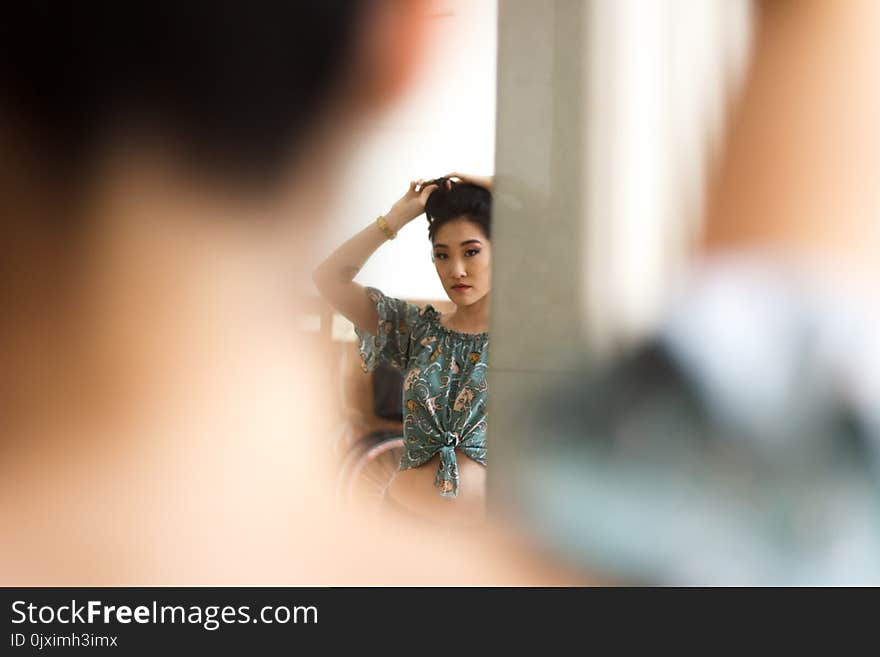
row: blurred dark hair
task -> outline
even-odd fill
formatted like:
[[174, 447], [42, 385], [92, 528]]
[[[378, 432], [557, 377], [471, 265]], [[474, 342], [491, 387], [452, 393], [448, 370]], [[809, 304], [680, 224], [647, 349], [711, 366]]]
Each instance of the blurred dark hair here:
[[66, 172], [75, 173], [111, 131], [144, 123], [180, 145], [183, 153], [206, 171], [265, 181], [278, 173], [321, 108], [319, 104], [342, 75], [361, 14], [370, 0], [325, 0], [249, 2], [238, 0], [123, 0], [25, 0], [5, 4], [0, 23], [0, 109], [13, 126], [39, 147], [39, 153]]
[[[438, 183], [439, 187], [427, 199], [425, 211], [429, 224], [428, 229], [430, 242], [434, 242], [435, 236], [440, 227], [450, 221], [463, 217], [479, 225], [487, 238], [491, 240], [491, 210], [492, 200], [491, 193], [483, 187], [469, 183], [459, 182], [445, 178], [441, 178], [426, 182], [425, 186]], [[448, 190], [446, 184], [447, 180], [452, 184]]]

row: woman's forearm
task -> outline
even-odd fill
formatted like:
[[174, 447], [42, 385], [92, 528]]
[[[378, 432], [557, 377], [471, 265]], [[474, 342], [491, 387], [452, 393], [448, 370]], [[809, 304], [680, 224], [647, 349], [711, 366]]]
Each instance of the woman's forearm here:
[[[344, 315], [359, 328], [372, 332], [375, 330], [378, 319], [375, 309], [364, 293], [364, 288], [354, 282], [354, 278], [370, 257], [389, 239], [379, 226], [377, 222], [373, 222], [344, 243], [319, 265], [313, 275], [313, 280], [319, 292], [333, 307]], [[391, 231], [397, 232], [408, 222], [402, 214], [393, 209], [384, 217]]]
[[[355, 283], [354, 278], [371, 255], [389, 238], [375, 220], [337, 249], [314, 271], [313, 279], [321, 295], [359, 328], [368, 332], [376, 332], [378, 319], [376, 308], [366, 295], [363, 287]], [[437, 188], [437, 184], [425, 184], [421, 181], [411, 181], [408, 191], [396, 202], [385, 216], [387, 228], [395, 234], [408, 223], [423, 213], [427, 199]]]
[[[323, 295], [322, 284], [351, 282], [366, 262], [388, 239], [375, 220], [373, 222], [348, 240], [335, 250], [327, 259], [323, 261], [315, 271], [314, 280]], [[392, 210], [385, 218], [389, 227], [393, 232], [397, 232], [403, 225]]]

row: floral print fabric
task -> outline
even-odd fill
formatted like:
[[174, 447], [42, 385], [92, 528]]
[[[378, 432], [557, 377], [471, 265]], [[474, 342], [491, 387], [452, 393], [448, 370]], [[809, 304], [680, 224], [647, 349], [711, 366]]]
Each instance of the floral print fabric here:
[[375, 288], [367, 288], [367, 294], [376, 307], [379, 318], [375, 334], [356, 329], [364, 372], [370, 372], [380, 363], [389, 364], [404, 373], [403, 396], [403, 417], [405, 452], [399, 464], [399, 471], [422, 466], [439, 453], [440, 463], [434, 482], [443, 497], [457, 497], [459, 488], [459, 476], [456, 457], [456, 451], [481, 464], [486, 465], [486, 418], [488, 333], [469, 334], [452, 331], [440, 325], [440, 313], [429, 305], [423, 309], [401, 300], [388, 297]]

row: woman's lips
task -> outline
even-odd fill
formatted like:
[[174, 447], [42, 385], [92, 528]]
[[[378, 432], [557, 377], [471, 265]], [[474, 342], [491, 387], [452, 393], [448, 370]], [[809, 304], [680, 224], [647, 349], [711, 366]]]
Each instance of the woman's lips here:
[[456, 285], [451, 287], [451, 289], [456, 291], [459, 292], [463, 292], [468, 290], [473, 286], [465, 285]]

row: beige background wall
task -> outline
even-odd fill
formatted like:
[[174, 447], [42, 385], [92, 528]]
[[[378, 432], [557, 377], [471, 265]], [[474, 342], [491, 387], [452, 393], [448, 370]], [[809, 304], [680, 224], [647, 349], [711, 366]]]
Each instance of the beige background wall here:
[[565, 352], [564, 345], [577, 345], [582, 331], [580, 306], [582, 245], [585, 203], [587, 196], [584, 138], [587, 108], [584, 100], [586, 44], [586, 4], [579, 0], [503, 0], [499, 3], [496, 174], [493, 225], [493, 291], [491, 314], [491, 390], [489, 400], [489, 423], [492, 463], [489, 473], [490, 490], [494, 500], [504, 502], [505, 491], [495, 489], [497, 481], [516, 481], [512, 471], [522, 438], [518, 429], [534, 407], [538, 392], [557, 385], [574, 364], [559, 356]]
[[695, 234], [699, 230], [704, 190], [713, 162], [721, 152], [724, 117], [746, 68], [751, 26], [749, 0], [500, 0], [498, 10], [498, 73], [495, 212], [493, 222], [492, 372], [489, 417], [491, 453], [490, 489], [496, 502], [503, 502], [506, 492], [497, 488], [498, 480], [516, 481], [515, 465], [527, 463], [522, 432], [546, 395], [573, 374], [579, 378], [595, 364], [651, 332], [661, 318], [671, 291], [688, 265]]

